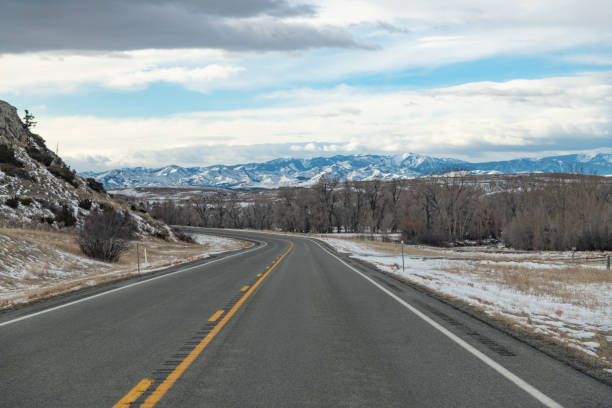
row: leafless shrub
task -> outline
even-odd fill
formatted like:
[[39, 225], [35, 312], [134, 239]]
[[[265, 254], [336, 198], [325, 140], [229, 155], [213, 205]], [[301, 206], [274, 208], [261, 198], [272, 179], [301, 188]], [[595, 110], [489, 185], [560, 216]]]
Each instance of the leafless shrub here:
[[25, 180], [33, 181], [35, 180], [32, 176], [28, 171], [28, 170], [22, 167], [14, 165], [10, 163], [2, 163], [0, 160], [0, 171], [11, 177], [19, 178]]
[[72, 209], [68, 205], [64, 205], [58, 208], [55, 212], [55, 221], [62, 224], [65, 227], [70, 227], [76, 225], [77, 220], [73, 213]]
[[158, 239], [167, 240], [169, 239], [170, 235], [169, 231], [165, 229], [160, 229], [156, 231], [155, 231], [153, 235]]
[[174, 235], [181, 241], [189, 243], [194, 243], [195, 241], [192, 235], [187, 234], [182, 232], [183, 231], [174, 230]]
[[14, 197], [9, 197], [9, 198], [5, 200], [5, 204], [10, 207], [14, 209], [18, 208], [19, 202], [19, 200], [17, 196], [12, 196]]
[[0, 145], [0, 163], [7, 163], [12, 165], [16, 167], [23, 167], [23, 164], [15, 155], [14, 149], [9, 145], [2, 143]]
[[119, 259], [120, 255], [128, 249], [128, 240], [132, 238], [134, 228], [128, 215], [111, 210], [101, 212], [93, 212], [85, 219], [83, 224], [79, 231], [78, 243], [82, 251], [88, 256], [93, 258], [111, 262], [115, 262]]
[[75, 187], [78, 187], [79, 184], [76, 178], [76, 172], [70, 169], [67, 165], [61, 163], [57, 165], [51, 164], [48, 168], [49, 172], [50, 172], [55, 176], [66, 181]]
[[50, 166], [54, 159], [54, 156], [46, 148], [42, 148], [42, 149], [37, 146], [32, 145], [28, 145], [26, 148], [28, 155], [33, 159], [38, 161], [46, 166]]
[[90, 199], [86, 198], [79, 200], [78, 204], [80, 208], [81, 208], [85, 210], [90, 210], [92, 206], [92, 202]]
[[92, 178], [86, 178], [85, 180], [88, 186], [95, 191], [100, 192], [105, 192], [105, 190], [103, 184], [99, 182]]

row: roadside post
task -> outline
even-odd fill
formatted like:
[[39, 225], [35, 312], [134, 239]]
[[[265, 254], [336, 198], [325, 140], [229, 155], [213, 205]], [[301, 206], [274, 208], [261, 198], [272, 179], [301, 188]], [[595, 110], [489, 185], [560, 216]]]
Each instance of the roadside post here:
[[139, 249], [139, 245], [140, 244], [136, 243], [137, 257], [138, 273], [139, 276], [140, 274], [140, 260]]
[[147, 250], [146, 246], [145, 248], [144, 246], [144, 259], [145, 265], [148, 265]]
[[405, 273], [405, 269], [404, 254], [404, 242], [402, 239], [401, 243], [402, 255], [402, 272]]
[[610, 271], [611, 267], [611, 258], [609, 254], [607, 257], [607, 270]]

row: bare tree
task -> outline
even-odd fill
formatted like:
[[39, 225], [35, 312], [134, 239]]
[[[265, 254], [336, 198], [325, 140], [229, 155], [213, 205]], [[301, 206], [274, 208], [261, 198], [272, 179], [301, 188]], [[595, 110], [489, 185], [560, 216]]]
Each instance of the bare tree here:
[[312, 187], [316, 197], [316, 204], [314, 209], [316, 230], [320, 232], [332, 232], [332, 227], [334, 224], [334, 207], [336, 203], [336, 197], [335, 190], [338, 184], [337, 180], [324, 176]]
[[573, 247], [585, 249], [608, 249], [612, 247], [612, 183], [608, 178], [571, 174], [555, 175], [506, 176], [502, 178], [436, 177], [406, 181], [383, 182], [379, 180], [340, 183], [336, 180], [324, 178], [310, 188], [284, 188], [275, 192], [230, 193], [220, 190], [187, 205], [168, 202], [153, 205], [150, 212], [170, 223], [193, 223], [205, 226], [267, 229], [271, 228], [299, 232], [358, 232], [401, 231], [406, 241], [439, 245], [454, 244], [461, 241], [502, 240], [506, 245], [526, 249], [567, 249]]
[[199, 197], [191, 200], [191, 206], [195, 213], [199, 219], [198, 225], [206, 227], [208, 226], [207, 217], [209, 212], [210, 202], [209, 197], [204, 193]]

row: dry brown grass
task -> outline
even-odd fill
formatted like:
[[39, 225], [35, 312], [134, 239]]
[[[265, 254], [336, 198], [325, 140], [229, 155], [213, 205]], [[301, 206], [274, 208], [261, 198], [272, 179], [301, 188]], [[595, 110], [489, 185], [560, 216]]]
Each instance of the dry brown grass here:
[[532, 268], [527, 266], [489, 263], [481, 264], [474, 262], [454, 262], [440, 268], [445, 271], [455, 273], [469, 273], [475, 275], [474, 279], [481, 282], [488, 281], [503, 285], [519, 292], [529, 293], [542, 296], [548, 296], [562, 300], [563, 302], [579, 306], [592, 307], [604, 307], [608, 304], [605, 299], [600, 299], [590, 291], [582, 289], [586, 285], [612, 285], [612, 273], [604, 269], [584, 267], [570, 265], [560, 268], [553, 265], [549, 268]]
[[[55, 232], [0, 228], [0, 255], [4, 255], [6, 262], [0, 264], [0, 309], [16, 303], [27, 302], [81, 288], [128, 277], [137, 273], [136, 243], [131, 241], [129, 250], [115, 264], [88, 259], [82, 253], [73, 234]], [[169, 242], [156, 239], [139, 242], [141, 258], [141, 272], [204, 258], [211, 250], [208, 244], [177, 242]], [[228, 241], [231, 245], [221, 250], [232, 250], [244, 248], [253, 245], [247, 241]], [[10, 266], [18, 269], [11, 275], [6, 268]], [[146, 264], [144, 254], [145, 247], [147, 254]]]
[[[366, 245], [376, 251], [382, 253], [390, 255], [401, 255], [401, 244], [393, 243], [389, 243], [378, 241], [369, 241], [351, 238], [341, 237], [335, 237], [331, 235], [326, 236], [326, 238], [338, 239], [358, 244]], [[405, 255], [416, 256], [442, 256], [442, 253], [436, 249], [423, 246], [405, 245], [404, 250]], [[313, 237], [317, 237], [317, 235], [313, 235]]]
[[[582, 251], [575, 252], [575, 259], [571, 261], [571, 252], [555, 251], [528, 251], [481, 247], [457, 247], [445, 248], [422, 245], [404, 245], [404, 255], [447, 258], [481, 261], [506, 262], [520, 261], [542, 263], [540, 262], [560, 263], [587, 266], [604, 265], [606, 255], [612, 256], [612, 251], [600, 251], [596, 252]], [[336, 236], [327, 233], [324, 238], [343, 240], [353, 243], [365, 245], [375, 251], [391, 255], [401, 255], [401, 243], [364, 240], [342, 236]], [[316, 239], [319, 234], [308, 234]]]

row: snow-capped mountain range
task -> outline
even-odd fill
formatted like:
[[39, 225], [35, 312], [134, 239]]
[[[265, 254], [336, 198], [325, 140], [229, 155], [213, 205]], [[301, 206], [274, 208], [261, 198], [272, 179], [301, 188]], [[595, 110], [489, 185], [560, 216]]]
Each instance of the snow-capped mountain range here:
[[110, 189], [133, 187], [163, 187], [167, 186], [228, 188], [232, 189], [273, 188], [284, 186], [308, 186], [313, 184], [324, 175], [342, 180], [360, 180], [409, 178], [463, 171], [470, 175], [485, 174], [537, 173], [567, 172], [606, 175], [612, 175], [612, 154], [602, 153], [590, 155], [577, 154], [547, 157], [536, 159], [527, 158], [503, 161], [475, 163], [449, 158], [439, 158], [410, 153], [400, 156], [368, 155], [341, 155], [330, 157], [320, 157], [309, 159], [276, 159], [268, 162], [231, 165], [216, 165], [205, 167], [183, 167], [174, 165], [153, 169], [140, 167], [119, 169], [101, 172], [83, 172], [82, 177], [93, 177]]

